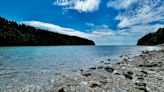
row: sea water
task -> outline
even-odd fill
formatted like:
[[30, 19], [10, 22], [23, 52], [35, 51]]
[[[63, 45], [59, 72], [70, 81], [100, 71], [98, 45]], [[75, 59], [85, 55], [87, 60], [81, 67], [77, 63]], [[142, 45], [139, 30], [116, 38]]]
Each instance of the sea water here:
[[118, 59], [120, 55], [126, 55], [131, 54], [136, 55], [140, 53], [144, 50], [153, 50], [160, 49], [160, 47], [154, 46], [36, 46], [34, 47], [30, 46], [27, 46], [23, 47], [0, 47], [0, 92], [3, 91], [13, 91], [21, 90], [18, 88], [27, 85], [38, 85], [45, 86], [46, 83], [50, 80], [55, 78], [56, 74], [61, 73], [66, 74], [64, 73], [68, 73], [70, 74], [75, 71], [77, 71], [81, 69], [85, 69], [104, 60], [109, 59]]

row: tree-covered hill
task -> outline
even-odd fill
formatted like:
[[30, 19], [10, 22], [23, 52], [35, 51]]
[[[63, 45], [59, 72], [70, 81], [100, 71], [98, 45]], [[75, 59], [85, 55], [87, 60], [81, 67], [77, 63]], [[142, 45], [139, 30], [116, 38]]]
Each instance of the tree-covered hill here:
[[146, 35], [140, 39], [138, 41], [137, 45], [156, 45], [164, 43], [164, 28], [159, 28], [157, 32], [153, 32]]
[[47, 30], [39, 29], [29, 26], [22, 24], [17, 24], [17, 23], [12, 21], [8, 21], [7, 19], [0, 17], [0, 46], [38, 46], [55, 45], [94, 45], [96, 44], [92, 41], [87, 39], [74, 36], [70, 36], [68, 35], [62, 34], [51, 32]]

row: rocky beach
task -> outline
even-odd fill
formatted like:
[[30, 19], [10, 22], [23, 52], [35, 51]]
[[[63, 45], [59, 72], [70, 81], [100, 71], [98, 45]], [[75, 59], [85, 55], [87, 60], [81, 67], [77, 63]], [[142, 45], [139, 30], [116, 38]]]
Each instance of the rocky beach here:
[[0, 0], [0, 92], [164, 92], [164, 0]]
[[[55, 80], [51, 83], [55, 85], [54, 86], [55, 91], [62, 92], [163, 92], [164, 86], [164, 50], [160, 50], [156, 51], [155, 50], [153, 51], [143, 51], [139, 56], [135, 56], [131, 57], [131, 55], [123, 55], [119, 57], [123, 59], [121, 60], [116, 63], [112, 63], [112, 60], [109, 59], [104, 61], [100, 61], [102, 62], [96, 66], [90, 67], [89, 69], [85, 70], [76, 71], [75, 74], [69, 75], [61, 75], [64, 77]], [[60, 81], [56, 81], [61, 79], [62, 83], [57, 83]]]
[[[55, 74], [54, 78], [50, 79], [47, 82], [41, 83], [45, 85], [43, 85], [37, 84], [39, 83], [33, 84], [29, 83], [28, 85], [24, 84], [18, 84], [21, 86], [17, 87], [16, 85], [11, 86], [7, 86], [3, 89], [0, 89], [0, 92], [163, 92], [164, 86], [164, 50], [154, 50], [150, 51], [146, 50], [147, 51], [141, 51], [143, 52], [138, 55], [131, 55], [133, 54], [123, 55], [119, 56], [119, 60], [106, 59], [106, 60], [99, 61], [99, 63], [90, 67], [86, 69], [75, 70], [70, 73], [62, 73], [60, 72]], [[9, 77], [11, 76], [4, 75], [5, 79], [11, 80], [14, 79]], [[1, 64], [0, 67], [2, 67]]]

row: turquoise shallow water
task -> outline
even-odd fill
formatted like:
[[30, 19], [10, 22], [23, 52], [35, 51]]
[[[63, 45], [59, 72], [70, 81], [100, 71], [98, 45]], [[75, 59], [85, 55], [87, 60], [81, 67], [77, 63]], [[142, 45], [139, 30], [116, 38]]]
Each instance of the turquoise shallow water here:
[[70, 73], [74, 71], [88, 67], [98, 63], [102, 60], [111, 59], [117, 59], [120, 55], [125, 54], [137, 54], [144, 50], [150, 50], [159, 49], [162, 47], [152, 46], [55, 46], [47, 46], [43, 47], [39, 46], [37, 47], [0, 47], [0, 89], [8, 87], [17, 86], [19, 87], [23, 84], [27, 84], [36, 83], [40, 84], [41, 80], [46, 82], [46, 81], [52, 79], [50, 78], [55, 78], [56, 73]]

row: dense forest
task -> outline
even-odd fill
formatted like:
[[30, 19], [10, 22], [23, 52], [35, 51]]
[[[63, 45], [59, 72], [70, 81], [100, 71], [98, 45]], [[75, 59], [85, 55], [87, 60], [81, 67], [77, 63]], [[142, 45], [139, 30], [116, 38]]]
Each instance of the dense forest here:
[[140, 39], [138, 41], [137, 45], [156, 45], [164, 43], [164, 28], [159, 28], [157, 32], [155, 32], [149, 33]]
[[24, 24], [17, 24], [17, 23], [12, 21], [8, 21], [7, 19], [0, 17], [0, 46], [38, 46], [55, 45], [95, 45], [93, 41], [87, 39], [74, 36], [70, 36], [68, 35], [62, 34], [51, 32], [47, 30], [39, 29], [29, 26], [28, 26]]

